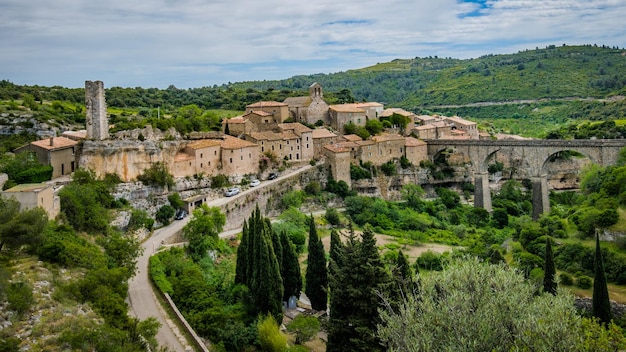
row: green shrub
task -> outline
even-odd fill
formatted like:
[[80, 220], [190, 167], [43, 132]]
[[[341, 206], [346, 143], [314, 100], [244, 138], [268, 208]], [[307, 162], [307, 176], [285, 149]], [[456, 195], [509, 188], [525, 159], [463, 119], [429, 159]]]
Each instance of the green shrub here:
[[230, 183], [227, 176], [222, 174], [220, 174], [211, 177], [211, 188], [216, 189], [222, 188], [228, 186]]
[[580, 288], [585, 289], [589, 289], [592, 287], [593, 281], [590, 277], [586, 276], [582, 276], [578, 278], [577, 281], [576, 285]]
[[20, 316], [30, 309], [35, 301], [33, 295], [32, 289], [28, 283], [24, 282], [14, 282], [9, 285], [6, 291], [6, 295], [9, 305], [9, 309], [14, 311]]
[[170, 188], [174, 186], [174, 178], [169, 172], [167, 168], [164, 163], [157, 162], [147, 169], [141, 174], [136, 178], [145, 185], [152, 186], [170, 187]]
[[559, 276], [559, 283], [563, 285], [570, 286], [574, 283], [572, 278], [569, 274], [565, 273], [561, 273]]

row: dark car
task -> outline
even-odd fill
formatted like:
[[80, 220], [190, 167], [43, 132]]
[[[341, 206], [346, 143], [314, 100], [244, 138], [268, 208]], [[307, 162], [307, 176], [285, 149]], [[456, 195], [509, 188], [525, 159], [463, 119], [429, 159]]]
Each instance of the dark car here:
[[175, 215], [175, 219], [178, 220], [182, 220], [187, 214], [185, 210], [179, 209], [176, 213]]
[[273, 172], [269, 174], [268, 179], [269, 180], [273, 180], [277, 178], [278, 178], [278, 173]]

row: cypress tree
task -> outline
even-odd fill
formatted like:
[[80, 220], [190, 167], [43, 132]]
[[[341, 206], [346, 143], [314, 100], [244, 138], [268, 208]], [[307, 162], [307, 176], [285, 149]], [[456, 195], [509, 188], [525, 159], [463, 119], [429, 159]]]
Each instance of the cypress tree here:
[[247, 280], [246, 269], [247, 271], [248, 239], [249, 236], [248, 231], [247, 220], [244, 220], [241, 240], [237, 250], [236, 272], [234, 280], [235, 284], [246, 284]]
[[322, 243], [318, 236], [312, 213], [309, 220], [309, 232], [308, 255], [306, 277], [306, 283], [305, 292], [311, 303], [312, 309], [320, 311], [327, 309], [327, 299], [328, 276], [325, 253]]
[[551, 240], [549, 236], [546, 236], [546, 240], [544, 258], [544, 272], [543, 287], [543, 291], [555, 295], [557, 294], [557, 284], [555, 281], [555, 276], [556, 272], [554, 262], [553, 253], [551, 245]]
[[279, 268], [282, 268], [283, 264], [282, 265], [283, 259], [283, 250], [282, 246], [281, 241], [278, 235], [273, 229], [269, 218], [265, 218], [265, 222], [270, 234], [271, 240], [275, 255], [278, 261]]
[[283, 231], [280, 236], [280, 240], [282, 248], [282, 264], [281, 271], [283, 282], [284, 291], [283, 296], [283, 301], [287, 301], [292, 296], [299, 297], [302, 286], [302, 280], [299, 262], [295, 246], [291, 241], [285, 231]]
[[592, 304], [592, 315], [597, 318], [602, 323], [606, 326], [612, 319], [612, 314], [607, 285], [602, 256], [599, 239], [599, 235], [596, 231], [596, 247], [594, 261], [594, 282]]
[[390, 277], [379, 254], [374, 235], [370, 228], [366, 228], [362, 234], [360, 242], [356, 240], [354, 235], [350, 235], [343, 252], [343, 265], [333, 274], [330, 286], [331, 290], [331, 307], [329, 325], [327, 351], [381, 351], [382, 347], [376, 333], [379, 321], [377, 308], [381, 305], [380, 295], [387, 295], [391, 282]]
[[330, 242], [330, 248], [329, 252], [330, 262], [328, 268], [329, 276], [333, 274], [336, 269], [342, 266], [343, 248], [343, 244], [338, 233], [335, 229], [332, 229], [330, 236], [331, 237]]
[[280, 269], [272, 241], [273, 232], [269, 222], [261, 216], [258, 204], [255, 210], [243, 227], [242, 242], [238, 250], [237, 266], [235, 276], [236, 283], [244, 283], [248, 288], [248, 295], [247, 299], [248, 309], [251, 316], [270, 314], [278, 321], [282, 321], [282, 311], [283, 283]]

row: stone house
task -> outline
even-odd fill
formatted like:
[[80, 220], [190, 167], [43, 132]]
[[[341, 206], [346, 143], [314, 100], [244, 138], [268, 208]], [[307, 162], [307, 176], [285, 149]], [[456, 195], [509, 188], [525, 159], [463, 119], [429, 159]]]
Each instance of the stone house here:
[[[271, 115], [275, 123], [282, 123], [289, 118], [289, 113], [288, 104], [274, 101], [260, 101], [246, 106], [246, 113], [262, 111]], [[270, 119], [266, 117], [262, 118], [264, 123], [269, 123]], [[252, 120], [256, 123], [260, 123], [262, 121], [258, 121]]]
[[323, 127], [312, 129], [313, 149], [313, 157], [320, 160], [324, 155], [324, 148], [323, 150], [324, 145], [336, 143], [338, 138], [336, 134]]
[[444, 121], [450, 125], [452, 130], [457, 130], [465, 132], [469, 137], [471, 139], [479, 139], [479, 133], [477, 127], [477, 123], [472, 121], [466, 120], [457, 116], [451, 117], [444, 117]]
[[217, 139], [205, 139], [194, 141], [188, 144], [179, 152], [175, 155], [172, 171], [173, 177], [182, 177], [200, 174], [211, 175], [216, 175], [221, 167], [221, 142]]
[[222, 169], [220, 173], [237, 178], [249, 174], [256, 174], [259, 170], [259, 166], [260, 146], [254, 143], [230, 136], [224, 135], [224, 139], [220, 141], [221, 153], [221, 161]]
[[428, 124], [415, 127], [411, 132], [413, 134], [420, 139], [444, 139], [449, 137], [452, 129], [451, 126], [443, 121], [436, 121]]
[[329, 111], [329, 105], [323, 100], [323, 91], [322, 86], [316, 82], [309, 87], [309, 96], [295, 97], [289, 97], [284, 100], [284, 103], [288, 104], [288, 108], [290, 116], [296, 122], [302, 122], [310, 124], [314, 124], [320, 120], [326, 124], [330, 124], [328, 109]]
[[55, 178], [70, 174], [76, 169], [76, 150], [78, 142], [69, 138], [61, 137], [52, 137], [52, 138], [35, 141], [27, 145], [18, 148], [14, 151], [17, 153], [28, 151], [33, 152], [40, 164], [53, 166], [52, 178]]
[[405, 157], [414, 165], [419, 165], [421, 161], [428, 159], [427, 143], [418, 139], [411, 137], [405, 137]]
[[49, 218], [54, 218], [58, 213], [58, 207], [55, 207], [55, 199], [53, 186], [45, 183], [39, 183], [35, 184], [21, 184], [13, 187], [2, 192], [3, 196], [8, 199], [13, 198], [19, 202], [21, 211], [40, 207], [44, 209], [48, 215]]
[[271, 153], [279, 160], [298, 161], [302, 161], [301, 147], [300, 138], [292, 132], [282, 132], [265, 131], [261, 132], [253, 132], [245, 136], [246, 140], [254, 143], [260, 146], [260, 153]]
[[310, 161], [313, 157], [314, 153], [314, 149], [312, 133], [313, 130], [304, 125], [300, 123], [283, 123], [278, 126], [281, 131], [286, 132], [290, 132], [294, 134], [300, 138], [299, 144], [300, 146], [300, 158], [304, 161]]
[[337, 181], [344, 181], [351, 187], [350, 167], [351, 159], [351, 150], [340, 143], [335, 144], [329, 144], [324, 146], [324, 153], [328, 164], [330, 165], [332, 177]]
[[416, 114], [405, 110], [400, 108], [386, 108], [382, 113], [379, 118], [391, 118], [394, 114], [406, 117], [409, 122], [405, 127], [404, 132], [406, 134], [410, 133], [410, 132], [415, 126], [415, 122]]
[[329, 105], [329, 112], [330, 126], [337, 131], [344, 132], [344, 126], [349, 123], [352, 123], [358, 126], [365, 126], [367, 119], [365, 110], [359, 108], [354, 104], [339, 104], [335, 105]]
[[376, 165], [379, 165], [393, 159], [398, 159], [405, 155], [405, 137], [395, 134], [382, 134], [380, 135], [372, 136], [371, 140], [375, 142], [374, 154], [375, 156], [372, 162]]

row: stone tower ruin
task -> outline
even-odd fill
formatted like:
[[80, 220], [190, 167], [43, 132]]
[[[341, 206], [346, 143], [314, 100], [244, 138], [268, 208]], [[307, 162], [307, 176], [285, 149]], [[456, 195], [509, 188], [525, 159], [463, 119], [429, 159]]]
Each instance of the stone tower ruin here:
[[109, 138], [107, 112], [106, 107], [104, 86], [102, 81], [85, 81], [85, 93], [86, 115], [86, 123], [87, 139], [98, 140], [104, 140]]

